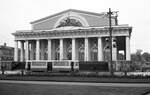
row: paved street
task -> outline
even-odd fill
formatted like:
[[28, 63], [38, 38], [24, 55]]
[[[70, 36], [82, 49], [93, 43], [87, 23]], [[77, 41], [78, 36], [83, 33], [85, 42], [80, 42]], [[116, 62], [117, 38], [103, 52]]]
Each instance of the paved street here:
[[150, 91], [150, 84], [134, 84], [128, 83], [130, 84], [124, 83], [90, 83], [72, 82], [55, 82], [37, 81], [24, 81], [0, 80], [0, 95], [144, 95], [142, 94]]
[[36, 84], [51, 85], [72, 85], [87, 86], [101, 86], [116, 87], [150, 87], [150, 84], [148, 84], [142, 83], [144, 84], [140, 83], [88, 83], [74, 82], [47, 82], [43, 81], [45, 82], [39, 81], [20, 81], [6, 80], [0, 80], [0, 83], [12, 83], [27, 84]]

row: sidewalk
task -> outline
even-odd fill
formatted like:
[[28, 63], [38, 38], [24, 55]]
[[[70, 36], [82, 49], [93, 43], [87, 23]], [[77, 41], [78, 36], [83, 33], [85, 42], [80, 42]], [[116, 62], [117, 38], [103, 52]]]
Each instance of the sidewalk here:
[[[71, 72], [54, 72], [50, 71], [44, 72], [32, 72], [24, 70], [23, 72], [25, 76], [25, 74], [30, 75], [57, 75], [55, 76], [59, 75], [57, 76], [61, 75], [59, 76], [64, 75], [71, 75]], [[110, 76], [110, 72], [96, 72], [92, 71], [94, 72], [85, 71], [81, 71], [79, 72], [73, 72], [76, 73], [78, 75], [84, 76], [89, 75], [106, 76]], [[127, 76], [150, 76], [150, 72], [127, 72]], [[9, 75], [14, 75], [17, 74], [15, 75], [22, 74], [21, 70], [6, 70], [5, 69], [4, 74]], [[114, 75], [117, 76], [124, 76], [124, 72], [114, 72]], [[0, 74], [2, 74], [2, 72], [0, 69]]]
[[[21, 70], [12, 70], [14, 71], [10, 70], [6, 70], [5, 72], [4, 70], [4, 74], [9, 75], [21, 74]], [[2, 74], [2, 71], [0, 71], [0, 74]]]

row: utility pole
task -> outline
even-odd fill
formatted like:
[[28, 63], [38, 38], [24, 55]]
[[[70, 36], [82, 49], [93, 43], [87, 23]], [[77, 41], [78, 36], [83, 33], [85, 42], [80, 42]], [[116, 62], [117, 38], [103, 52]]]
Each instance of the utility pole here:
[[112, 28], [111, 17], [113, 13], [112, 11], [111, 13], [111, 8], [109, 8], [109, 12], [106, 13], [109, 15], [109, 35], [110, 49], [110, 72], [112, 76], [113, 74], [113, 68], [112, 55]]

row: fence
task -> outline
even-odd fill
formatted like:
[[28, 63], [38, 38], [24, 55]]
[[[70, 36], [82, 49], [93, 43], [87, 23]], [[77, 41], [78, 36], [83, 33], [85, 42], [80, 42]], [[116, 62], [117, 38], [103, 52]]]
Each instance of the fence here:
[[123, 60], [119, 60], [117, 61], [113, 61], [113, 69], [116, 71], [126, 71], [124, 72], [128, 71], [132, 71], [131, 66], [132, 66], [132, 62], [131, 61]]
[[0, 61], [0, 70], [4, 69], [7, 70], [11, 70], [12, 68], [12, 61]]
[[45, 71], [46, 70], [50, 71], [54, 70], [59, 71], [70, 71], [71, 69], [78, 70], [79, 67], [78, 62], [79, 61], [65, 60], [50, 60], [52, 61], [46, 60], [31, 60], [27, 61], [27, 62], [26, 66], [27, 70], [33, 70], [31, 71], [35, 70], [33, 71], [44, 70]]
[[[38, 62], [36, 61], [28, 62], [28, 65], [24, 63], [26, 62], [21, 62], [5, 61], [0, 61], [0, 69], [11, 70], [25, 69], [25, 65], [27, 65], [27, 68], [32, 69], [42, 68], [42, 69], [46, 70], [50, 70], [50, 71], [58, 69], [59, 70], [71, 70], [71, 67], [72, 61], [69, 61], [63, 60], [61, 61], [50, 61], [52, 62], [46, 61], [38, 61]], [[73, 69], [84, 71], [109, 71], [110, 64], [107, 62], [91, 61], [79, 61], [78, 63], [78, 61], [73, 63]], [[116, 71], [123, 72], [121, 71], [125, 72], [132, 71], [132, 63], [131, 61], [121, 60], [119, 61], [113, 61], [113, 70]], [[29, 65], [31, 66], [28, 66]]]
[[7, 61], [0, 61], [0, 70], [12, 70], [25, 69], [25, 62], [21, 62]]

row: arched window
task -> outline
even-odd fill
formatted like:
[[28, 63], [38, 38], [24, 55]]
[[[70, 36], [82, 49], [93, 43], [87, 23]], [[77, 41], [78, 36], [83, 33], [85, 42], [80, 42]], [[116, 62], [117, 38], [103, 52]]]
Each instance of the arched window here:
[[67, 18], [64, 19], [60, 21], [58, 26], [55, 28], [61, 27], [70, 26], [81, 27], [82, 25], [80, 21], [79, 20], [67, 17]]
[[72, 56], [72, 46], [71, 43], [67, 49], [67, 59], [70, 60], [71, 60]]
[[98, 56], [97, 57], [98, 53], [98, 48], [96, 42], [91, 48], [91, 60], [95, 61], [99, 58], [97, 58]]
[[82, 43], [79, 48], [79, 60], [84, 60], [84, 44]]
[[49, 48], [45, 47], [44, 52], [44, 60], [47, 60], [48, 58], [48, 49]]
[[60, 47], [58, 46], [55, 51], [55, 60], [59, 60], [60, 56]]
[[36, 58], [36, 49], [33, 49], [33, 60], [37, 59]]

